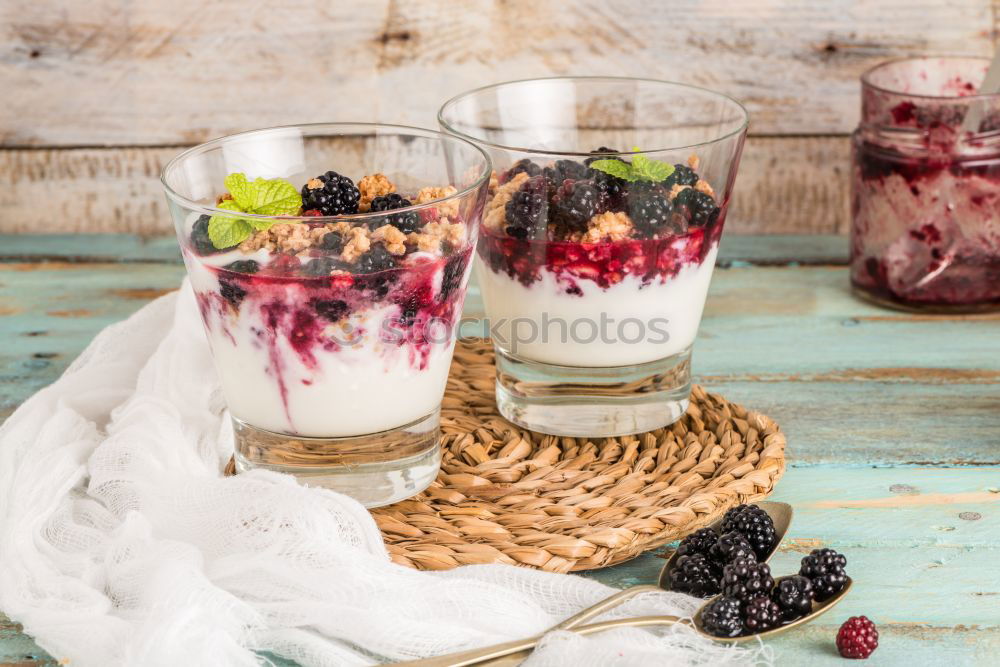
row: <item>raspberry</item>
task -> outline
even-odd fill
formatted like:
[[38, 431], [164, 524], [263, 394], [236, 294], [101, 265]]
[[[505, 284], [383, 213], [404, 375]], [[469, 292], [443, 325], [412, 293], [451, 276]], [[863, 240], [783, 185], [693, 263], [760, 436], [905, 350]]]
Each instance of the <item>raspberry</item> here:
[[[386, 223], [390, 224], [404, 233], [412, 233], [418, 231], [422, 225], [418, 214], [414, 210], [408, 212], [390, 215], [385, 218], [375, 218], [369, 223], [369, 227], [374, 229]], [[413, 204], [395, 192], [387, 195], [375, 197], [372, 201], [370, 211], [375, 212], [388, 211], [408, 207]]]
[[739, 600], [724, 597], [720, 597], [707, 605], [701, 616], [702, 625], [706, 632], [716, 637], [735, 637], [741, 634], [743, 630], [743, 624]]
[[751, 600], [747, 605], [744, 622], [746, 631], [751, 634], [759, 633], [776, 627], [781, 624], [781, 608], [767, 596], [760, 596]]
[[722, 521], [722, 533], [734, 531], [743, 535], [753, 548], [759, 560], [765, 560], [776, 545], [776, 535], [773, 521], [765, 511], [754, 505], [742, 504], [727, 511]]
[[709, 555], [715, 561], [721, 565], [724, 565], [738, 558], [742, 558], [746, 560], [756, 562], [757, 560], [756, 555], [751, 545], [742, 534], [734, 531], [723, 534], [718, 538]]
[[323, 215], [331, 216], [357, 213], [360, 196], [360, 192], [351, 179], [334, 171], [327, 171], [326, 173], [310, 180], [301, 190], [304, 209], [312, 209], [319, 210]]
[[821, 601], [828, 599], [843, 589], [847, 582], [846, 567], [846, 557], [832, 549], [825, 548], [814, 550], [807, 556], [802, 559], [799, 575], [809, 578], [812, 584], [814, 600]]
[[705, 556], [701, 554], [694, 554], [680, 557], [670, 575], [671, 589], [676, 591], [683, 592], [699, 597], [706, 598], [715, 595], [719, 592], [718, 572], [714, 564]]
[[795, 575], [783, 578], [777, 582], [775, 587], [772, 591], [771, 598], [781, 607], [783, 620], [789, 621], [807, 614], [812, 610], [813, 589], [810, 580], [802, 576]]
[[845, 658], [858, 659], [866, 659], [873, 653], [878, 646], [878, 639], [879, 635], [875, 624], [865, 616], [850, 617], [841, 627], [836, 638], [836, 645], [841, 656]]
[[747, 559], [737, 558], [724, 567], [721, 585], [723, 595], [740, 600], [744, 604], [757, 597], [769, 595], [774, 585], [774, 580], [771, 575], [769, 565], [762, 563], [756, 563]]
[[719, 537], [712, 528], [704, 528], [684, 538], [680, 543], [676, 551], [678, 557], [688, 555], [699, 554], [709, 556], [711, 550]]

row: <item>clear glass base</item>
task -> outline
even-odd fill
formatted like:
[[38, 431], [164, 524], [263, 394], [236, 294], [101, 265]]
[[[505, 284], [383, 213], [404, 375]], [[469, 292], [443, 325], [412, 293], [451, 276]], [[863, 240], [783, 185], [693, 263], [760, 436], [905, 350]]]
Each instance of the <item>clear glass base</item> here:
[[387, 505], [417, 494], [431, 484], [438, 474], [441, 459], [439, 421], [440, 414], [437, 410], [431, 414], [401, 427], [373, 434], [346, 437], [324, 438], [294, 436], [261, 429], [234, 418], [235, 444], [234, 460], [237, 471], [242, 472], [260, 468], [295, 475], [304, 484], [324, 487], [349, 495], [368, 507]]
[[552, 365], [524, 359], [496, 347], [496, 400], [498, 409], [505, 418], [527, 429], [553, 435], [580, 437], [610, 437], [645, 432], [672, 424], [687, 411], [691, 386], [690, 367], [691, 348], [661, 360], [638, 365], [600, 368], [583, 368]]

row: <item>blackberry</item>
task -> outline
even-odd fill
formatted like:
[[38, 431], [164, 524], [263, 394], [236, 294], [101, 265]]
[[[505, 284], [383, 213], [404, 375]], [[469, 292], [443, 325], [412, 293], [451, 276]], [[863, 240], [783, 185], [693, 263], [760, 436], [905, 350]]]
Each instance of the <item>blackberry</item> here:
[[616, 155], [611, 155], [619, 152], [615, 149], [603, 146], [589, 152], [595, 156], [584, 159], [584, 165], [589, 166], [594, 162], [598, 160], [607, 159], [617, 160], [623, 162], [627, 162]]
[[201, 215], [194, 224], [190, 237], [191, 245], [198, 254], [203, 256], [213, 254], [219, 251], [212, 243], [208, 234], [208, 228], [210, 216], [206, 215]]
[[588, 221], [597, 213], [597, 205], [598, 191], [594, 186], [585, 181], [564, 181], [553, 201], [554, 208], [553, 217], [556, 222], [572, 230], [581, 231], [586, 230]]
[[783, 619], [789, 621], [807, 614], [812, 610], [813, 589], [810, 580], [803, 576], [796, 575], [783, 578], [778, 581], [771, 593], [771, 598], [781, 608]]
[[370, 250], [359, 258], [357, 263], [356, 272], [366, 274], [387, 270], [395, 267], [395, 258], [386, 250], [384, 246], [379, 244], [372, 246]]
[[325, 276], [329, 276], [333, 270], [348, 270], [349, 264], [330, 257], [320, 257], [311, 260], [304, 265], [301, 272], [306, 276], [314, 277]]
[[745, 603], [755, 597], [768, 595], [775, 584], [769, 566], [764, 563], [758, 563], [745, 559], [737, 558], [723, 568], [721, 587], [723, 595], [738, 599]]
[[548, 208], [547, 188], [543, 177], [533, 177], [524, 183], [512, 196], [505, 206], [505, 212], [507, 223], [507, 233], [516, 238], [535, 238], [546, 227]]
[[557, 188], [563, 184], [566, 180], [571, 180], [575, 181], [585, 179], [589, 176], [589, 169], [585, 165], [573, 160], [563, 159], [555, 162], [552, 166], [544, 168], [542, 172], [545, 179], [551, 188]]
[[766, 596], [760, 596], [753, 599], [747, 604], [744, 619], [744, 628], [748, 634], [755, 634], [778, 627], [782, 621], [782, 612], [778, 604]]
[[712, 548], [716, 543], [718, 536], [712, 528], [704, 528], [684, 538], [680, 543], [676, 551], [677, 557], [688, 555], [700, 554], [708, 557]]
[[700, 178], [695, 171], [686, 165], [680, 164], [674, 164], [674, 170], [671, 174], [664, 182], [664, 186], [669, 190], [675, 185], [681, 185], [694, 186]]
[[695, 554], [680, 557], [670, 573], [671, 589], [676, 591], [683, 592], [699, 597], [706, 598], [718, 594], [719, 588], [718, 571], [714, 564], [703, 554]]
[[739, 600], [725, 597], [721, 597], [708, 604], [701, 614], [701, 623], [705, 631], [714, 636], [721, 637], [735, 637], [743, 633], [743, 624], [741, 612], [741, 606]]
[[514, 163], [508, 170], [501, 182], [507, 182], [520, 173], [525, 173], [532, 177], [541, 173], [541, 167], [528, 159], [524, 158]]
[[259, 270], [259, 264], [253, 260], [237, 260], [223, 267], [227, 270], [239, 273], [250, 274], [256, 274]]
[[878, 646], [879, 634], [875, 625], [871, 620], [864, 616], [851, 617], [841, 626], [836, 637], [836, 645], [841, 656], [845, 658], [856, 659], [867, 659]]
[[442, 272], [441, 287], [440, 286], [439, 297], [440, 301], [446, 301], [453, 291], [459, 288], [463, 279], [467, 265], [465, 254], [457, 254], [449, 258]]
[[301, 190], [304, 209], [312, 209], [319, 210], [323, 215], [331, 216], [357, 213], [360, 196], [360, 192], [351, 179], [334, 171], [327, 171], [326, 173], [310, 180]]
[[776, 539], [776, 534], [773, 521], [765, 511], [754, 505], [743, 504], [728, 510], [724, 516], [722, 524], [722, 533], [735, 531], [743, 535], [752, 546], [759, 560], [764, 560], [772, 552]]
[[814, 550], [807, 556], [802, 559], [799, 574], [812, 582], [814, 600], [821, 601], [828, 599], [843, 589], [847, 582], [846, 567], [846, 557], [832, 549], [824, 548]]
[[751, 545], [741, 533], [733, 531], [724, 534], [717, 539], [710, 552], [710, 557], [722, 566], [739, 558], [755, 562], [757, 561], [756, 554]]
[[669, 198], [654, 190], [630, 196], [629, 207], [629, 214], [637, 231], [644, 237], [652, 237], [670, 222], [673, 208]]
[[240, 304], [247, 294], [246, 290], [235, 283], [231, 281], [219, 279], [220, 293], [223, 298], [235, 308], [239, 308]]
[[340, 300], [312, 300], [311, 305], [317, 314], [321, 317], [331, 322], [335, 322], [340, 320], [349, 312], [350, 308], [346, 301]]
[[[376, 218], [374, 222], [370, 224], [371, 228], [376, 228], [385, 222], [395, 227], [404, 233], [410, 233], [418, 231], [421, 226], [420, 218], [416, 210], [390, 215], [385, 218]], [[371, 201], [371, 211], [375, 212], [388, 211], [412, 206], [411, 202], [398, 194], [393, 193], [388, 195], [376, 197]]]
[[702, 226], [714, 223], [721, 211], [715, 204], [715, 200], [708, 194], [690, 188], [686, 188], [677, 194], [673, 201], [674, 208], [683, 214], [691, 226]]
[[329, 251], [332, 253], [340, 253], [344, 247], [343, 238], [339, 233], [333, 232], [329, 232], [322, 237], [319, 246], [320, 249]]

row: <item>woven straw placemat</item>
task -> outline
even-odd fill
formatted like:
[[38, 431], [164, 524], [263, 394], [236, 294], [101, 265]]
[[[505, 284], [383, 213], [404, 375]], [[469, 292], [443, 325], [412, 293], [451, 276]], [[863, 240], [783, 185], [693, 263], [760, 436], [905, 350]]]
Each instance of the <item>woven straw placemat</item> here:
[[372, 511], [394, 562], [420, 569], [446, 569], [467, 564], [502, 563], [524, 565], [558, 573], [607, 567], [686, 535], [714, 521], [731, 506], [767, 497], [785, 469], [785, 436], [773, 420], [694, 386], [687, 415], [670, 427], [637, 435], [596, 439], [547, 436], [517, 427], [500, 416], [495, 407], [493, 349], [488, 341], [468, 340], [458, 343], [442, 407], [442, 470], [437, 480], [419, 496]]

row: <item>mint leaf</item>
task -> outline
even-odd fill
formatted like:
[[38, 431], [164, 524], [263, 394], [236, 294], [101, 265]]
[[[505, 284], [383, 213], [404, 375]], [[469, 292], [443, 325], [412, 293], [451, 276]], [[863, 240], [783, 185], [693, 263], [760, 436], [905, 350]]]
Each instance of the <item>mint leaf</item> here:
[[655, 183], [664, 181], [675, 171], [675, 167], [668, 163], [650, 159], [642, 155], [636, 155], [632, 160], [633, 171], [639, 180], [649, 181]]
[[590, 167], [608, 174], [631, 182], [638, 180], [634, 173], [632, 165], [616, 159], [602, 159], [591, 162]]
[[232, 208], [227, 210], [236, 210], [249, 212], [253, 205], [254, 199], [251, 185], [244, 173], [231, 173], [225, 178], [224, 182], [225, 186], [239, 208]]
[[246, 209], [246, 212], [254, 213], [260, 215], [292, 215], [297, 214], [302, 205], [302, 199], [298, 190], [290, 183], [282, 179], [276, 179], [266, 180], [258, 177], [251, 185], [251, 189], [253, 197], [253, 203], [251, 208]]
[[221, 249], [232, 247], [241, 243], [253, 233], [253, 228], [247, 220], [226, 215], [214, 215], [209, 219], [208, 232], [209, 239], [216, 248]]
[[[222, 200], [216, 208], [232, 211], [269, 216], [296, 215], [302, 206], [301, 196], [294, 186], [284, 179], [264, 179], [259, 177], [251, 183], [244, 173], [230, 173], [223, 182], [233, 199]], [[208, 232], [210, 240], [216, 248], [222, 249], [237, 245], [247, 238], [255, 231], [267, 230], [274, 224], [274, 220], [248, 219], [225, 215], [215, 215], [210, 219]]]

